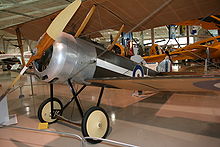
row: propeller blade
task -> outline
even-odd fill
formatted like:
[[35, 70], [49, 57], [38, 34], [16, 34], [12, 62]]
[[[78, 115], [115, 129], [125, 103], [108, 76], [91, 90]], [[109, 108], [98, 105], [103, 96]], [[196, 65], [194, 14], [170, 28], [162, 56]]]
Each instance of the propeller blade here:
[[36, 55], [32, 56], [28, 62], [26, 66], [29, 66], [31, 62], [32, 62], [35, 60], [40, 58], [46, 49], [50, 47], [60, 34], [64, 29], [72, 17], [76, 12], [80, 6], [81, 4], [81, 0], [75, 0], [74, 2], [69, 5], [59, 13], [56, 17], [52, 22], [46, 31], [42, 38], [39, 42], [36, 48], [38, 49]]
[[24, 67], [19, 74], [15, 79], [10, 85], [8, 89], [0, 96], [0, 101], [5, 97], [14, 85], [20, 78], [28, 68], [29, 65], [35, 60], [41, 58], [45, 50], [49, 48], [64, 29], [72, 17], [78, 9], [81, 4], [81, 0], [76, 0], [60, 12], [52, 22], [46, 31], [46, 32], [40, 40], [37, 46], [35, 47], [38, 49], [36, 55], [32, 56], [31, 57], [28, 62]]
[[86, 17], [77, 31], [75, 35], [75, 37], [81, 36], [80, 35], [89, 21], [95, 10], [96, 6], [94, 4], [93, 6], [90, 10]]
[[59, 14], [53, 21], [48, 28], [47, 31], [46, 31], [49, 36], [55, 40], [60, 34], [63, 31], [67, 24], [75, 13], [81, 4], [81, 0], [76, 0], [72, 3], [59, 13]]

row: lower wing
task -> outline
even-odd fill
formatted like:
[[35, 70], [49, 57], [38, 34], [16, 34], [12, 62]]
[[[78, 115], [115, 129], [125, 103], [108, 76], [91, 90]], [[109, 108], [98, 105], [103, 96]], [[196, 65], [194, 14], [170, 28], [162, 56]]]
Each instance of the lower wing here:
[[110, 78], [94, 79], [88, 80], [89, 83], [90, 81], [92, 85], [104, 86], [117, 88], [133, 90], [138, 90], [149, 91], [147, 90], [154, 91], [198, 91], [205, 90], [209, 91], [212, 90], [216, 91], [220, 91], [220, 75], [206, 76], [208, 75], [167, 75], [163, 76], [148, 77], [138, 78], [125, 78], [127, 77], [120, 78], [116, 77], [114, 78]]

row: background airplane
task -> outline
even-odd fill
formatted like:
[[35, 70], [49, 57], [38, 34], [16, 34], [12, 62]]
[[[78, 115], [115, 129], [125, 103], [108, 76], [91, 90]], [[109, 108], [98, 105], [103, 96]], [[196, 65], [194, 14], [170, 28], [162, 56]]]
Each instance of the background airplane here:
[[[0, 65], [4, 66], [3, 69], [4, 70], [10, 70], [13, 66], [13, 65], [17, 64], [17, 65], [16, 67], [18, 68], [20, 64], [21, 66], [22, 61], [21, 60], [21, 55], [20, 53], [8, 54], [7, 54], [3, 52], [1, 52], [0, 55]], [[26, 62], [28, 61], [32, 54], [30, 51], [26, 51], [28, 52], [24, 52], [24, 58]]]
[[[215, 59], [216, 61], [217, 62], [220, 57], [220, 36], [216, 36], [218, 37], [213, 37], [197, 42], [186, 46], [182, 48], [175, 49], [175, 50], [169, 53], [169, 54], [172, 58], [173, 61], [177, 60], [194, 59], [192, 60], [199, 59], [204, 59], [208, 58], [211, 59]], [[149, 63], [156, 62], [160, 62], [168, 55], [164, 53], [163, 54], [159, 54], [151, 56], [147, 56], [143, 57], [146, 62]]]

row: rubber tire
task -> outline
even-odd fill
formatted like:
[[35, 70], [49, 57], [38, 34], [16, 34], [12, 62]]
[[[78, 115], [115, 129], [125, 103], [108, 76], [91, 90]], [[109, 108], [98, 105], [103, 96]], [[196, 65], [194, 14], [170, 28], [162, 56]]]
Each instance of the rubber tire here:
[[[110, 125], [109, 120], [109, 118], [106, 112], [103, 108], [95, 106], [94, 106], [90, 108], [85, 112], [85, 113], [82, 120], [81, 129], [82, 133], [84, 137], [93, 137], [88, 135], [90, 134], [88, 134], [86, 126], [87, 126], [87, 121], [92, 112], [96, 111], [97, 110], [101, 111], [105, 116], [107, 120], [107, 129], [103, 137], [100, 138], [106, 138], [108, 134]], [[100, 140], [86, 139], [89, 143], [94, 144], [100, 143], [102, 141]]]
[[[49, 99], [47, 99], [41, 103], [41, 104], [38, 109], [38, 119], [41, 120], [39, 121], [43, 123], [46, 122], [43, 118], [42, 115], [42, 111], [45, 105], [51, 102], [52, 99], [54, 100], [52, 101], [55, 101], [59, 103], [61, 107], [61, 111], [59, 112], [61, 112], [60, 116], [62, 113], [63, 105], [61, 101], [57, 98], [47, 98]], [[51, 124], [57, 121], [57, 119], [53, 120], [55, 121], [49, 122], [47, 123]]]

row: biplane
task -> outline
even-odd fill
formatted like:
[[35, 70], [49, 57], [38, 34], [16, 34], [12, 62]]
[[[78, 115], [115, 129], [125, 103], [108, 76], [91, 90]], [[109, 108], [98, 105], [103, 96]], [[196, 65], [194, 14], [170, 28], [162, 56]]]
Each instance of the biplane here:
[[[22, 63], [21, 56], [22, 55], [18, 53], [8, 54], [7, 52], [7, 54], [3, 52], [1, 52], [0, 55], [0, 65], [7, 66], [2, 68], [4, 69], [2, 70], [9, 70], [11, 69], [13, 65], [18, 64], [18, 66]], [[31, 57], [31, 54], [32, 56], [31, 52], [28, 51], [23, 53], [25, 54], [23, 55], [26, 61], [27, 60]]]
[[[201, 59], [214, 59], [218, 60], [220, 57], [220, 36], [215, 36], [217, 37], [213, 37], [200, 41], [194, 43], [181, 48], [176, 49], [168, 54], [171, 56], [172, 60], [173, 61], [177, 60], [194, 59], [192, 60]], [[163, 53], [157, 53], [156, 55], [148, 56], [143, 57], [146, 62], [148, 63], [159, 62], [163, 61], [167, 54]]]
[[[38, 111], [38, 117], [41, 122], [53, 123], [59, 119], [63, 119], [62, 113], [72, 101], [76, 101], [80, 113], [82, 117], [81, 129], [84, 137], [103, 138], [107, 137], [110, 125], [108, 116], [105, 110], [100, 107], [103, 92], [105, 87], [120, 88], [136, 90], [173, 91], [171, 90], [201, 90], [202, 87], [208, 90], [213, 90], [210, 83], [218, 83], [220, 76], [188, 75], [172, 75], [162, 74], [134, 62], [124, 57], [114, 54], [111, 50], [120, 35], [122, 31], [128, 32], [136, 31], [181, 21], [193, 19], [201, 17], [211, 13], [213, 8], [218, 9], [220, 1], [216, 0], [212, 0], [208, 1], [204, 0], [185, 1], [179, 0], [156, 0], [158, 1], [142, 0], [137, 1], [129, 0], [88, 0], [81, 3], [81, 0], [76, 0], [63, 10], [47, 16], [15, 26], [3, 29], [14, 34], [15, 29], [19, 28], [22, 33], [23, 37], [34, 40], [42, 36], [38, 42], [35, 53], [21, 71], [18, 77], [14, 80], [6, 91], [1, 95], [0, 100], [4, 98], [13, 86], [25, 72], [32, 61], [36, 73], [40, 79], [50, 84], [50, 97], [41, 104]], [[85, 89], [87, 85], [97, 86], [101, 87], [100, 94], [96, 105], [83, 112], [77, 96]], [[111, 45], [106, 49], [101, 45], [81, 38], [83, 37], [93, 37], [97, 35], [98, 31], [103, 30], [108, 28], [120, 30]], [[70, 88], [73, 96], [67, 104], [63, 105], [60, 100], [54, 97], [53, 92], [53, 84], [58, 82], [67, 84]], [[83, 85], [77, 92], [71, 83], [78, 83]], [[97, 143], [101, 141], [92, 138], [86, 140], [91, 143]], [[204, 87], [204, 83], [208, 83], [209, 86]], [[172, 80], [172, 84], [166, 85]], [[217, 87], [215, 90], [219, 90]]]

